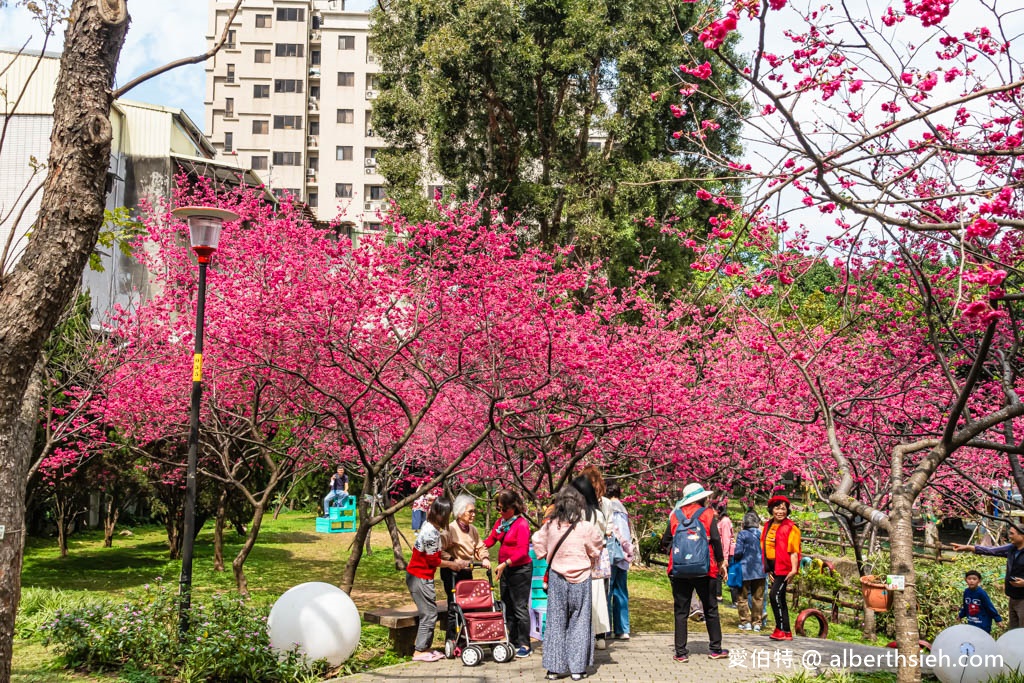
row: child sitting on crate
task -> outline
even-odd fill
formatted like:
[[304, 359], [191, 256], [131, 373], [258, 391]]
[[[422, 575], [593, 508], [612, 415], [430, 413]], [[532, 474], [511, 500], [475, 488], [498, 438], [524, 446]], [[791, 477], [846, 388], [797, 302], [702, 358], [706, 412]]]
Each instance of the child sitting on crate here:
[[963, 603], [958, 615], [959, 619], [967, 618], [967, 623], [990, 633], [993, 620], [1001, 624], [1002, 619], [996, 610], [987, 593], [980, 585], [982, 581], [982, 575], [976, 570], [966, 571], [965, 580], [967, 587], [963, 593]]
[[445, 657], [442, 653], [431, 649], [437, 615], [436, 593], [434, 581], [437, 568], [442, 567], [457, 572], [467, 568], [470, 563], [459, 558], [450, 561], [441, 559], [442, 541], [441, 530], [447, 528], [452, 509], [452, 502], [446, 498], [438, 498], [432, 503], [414, 544], [412, 557], [406, 568], [407, 574], [406, 583], [418, 611], [419, 621], [414, 648], [413, 661], [435, 662]]

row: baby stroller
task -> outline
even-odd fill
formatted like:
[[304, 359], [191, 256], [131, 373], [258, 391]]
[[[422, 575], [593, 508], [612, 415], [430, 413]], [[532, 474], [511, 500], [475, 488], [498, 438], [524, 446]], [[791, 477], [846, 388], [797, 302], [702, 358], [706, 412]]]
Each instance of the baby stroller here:
[[[460, 657], [465, 666], [475, 666], [484, 659], [484, 647], [490, 647], [495, 661], [501, 663], [512, 661], [515, 653], [507, 633], [504, 616], [504, 605], [494, 597], [492, 572], [487, 568], [487, 580], [463, 580], [455, 585], [453, 617], [455, 621], [456, 633], [454, 640], [445, 641], [445, 654], [447, 658]], [[477, 562], [472, 567], [481, 567]]]

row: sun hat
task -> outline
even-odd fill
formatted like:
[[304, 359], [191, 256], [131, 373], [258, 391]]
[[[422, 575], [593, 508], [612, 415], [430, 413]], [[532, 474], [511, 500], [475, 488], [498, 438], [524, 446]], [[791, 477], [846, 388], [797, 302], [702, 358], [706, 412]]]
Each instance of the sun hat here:
[[767, 503], [766, 507], [770, 512], [778, 503], [784, 503], [786, 506], [787, 514], [792, 508], [791, 503], [789, 499], [784, 495], [779, 494], [772, 497]]
[[696, 502], [700, 501], [712, 495], [712, 492], [705, 490], [701, 484], [694, 482], [685, 486], [683, 490], [683, 496], [678, 503], [676, 507], [681, 507]]

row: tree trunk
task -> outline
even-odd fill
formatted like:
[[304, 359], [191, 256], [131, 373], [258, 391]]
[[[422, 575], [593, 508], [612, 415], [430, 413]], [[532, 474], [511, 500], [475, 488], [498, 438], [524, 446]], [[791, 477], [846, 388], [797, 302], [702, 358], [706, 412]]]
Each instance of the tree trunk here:
[[249, 596], [247, 581], [244, 572], [244, 564], [256, 542], [267, 502], [261, 500], [254, 508], [253, 518], [249, 526], [247, 537], [240, 551], [232, 561], [232, 565], [238, 592], [243, 596]]
[[62, 559], [67, 557], [68, 553], [67, 541], [68, 525], [68, 516], [67, 512], [68, 505], [67, 501], [63, 500], [59, 490], [55, 497], [55, 514], [57, 524], [59, 555]]
[[864, 639], [870, 642], [874, 641], [877, 635], [876, 618], [875, 611], [865, 607], [862, 628], [862, 634]]
[[401, 535], [393, 515], [389, 515], [385, 517], [385, 522], [391, 539], [393, 551], [395, 567], [396, 571], [404, 571], [407, 564], [404, 555]]
[[115, 495], [108, 495], [107, 503], [104, 518], [104, 540], [103, 547], [109, 548], [112, 547], [112, 540], [119, 516], [120, 506]]
[[169, 559], [174, 560], [180, 559], [181, 541], [181, 531], [176, 520], [169, 512], [165, 521], [165, 527], [168, 539]]
[[[9, 530], [0, 544], [0, 681], [9, 680], [14, 620], [19, 599], [23, 543], [25, 481], [30, 464], [32, 440], [23, 433], [36, 425], [39, 394], [28, 389], [40, 352], [79, 283], [85, 264], [95, 245], [103, 220], [106, 180], [111, 150], [112, 128], [109, 119], [115, 70], [127, 27], [128, 14], [124, 0], [74, 0], [67, 19], [63, 54], [55, 91], [51, 145], [39, 214], [22, 257], [0, 286], [0, 521]], [[34, 402], [29, 420], [26, 424], [26, 403], [31, 396]]]
[[904, 492], [894, 492], [890, 517], [890, 570], [892, 574], [905, 576], [906, 587], [904, 591], [895, 591], [893, 605], [895, 634], [900, 660], [897, 676], [898, 683], [918, 683], [921, 679], [920, 666], [911, 667], [906, 664], [912, 661], [916, 662], [920, 654], [918, 616], [913, 559], [912, 497]]
[[[10, 681], [14, 625], [20, 599], [20, 584], [24, 542], [26, 473], [30, 465], [41, 394], [41, 379], [42, 369], [40, 365], [28, 384], [22, 398], [21, 410], [16, 415], [5, 409], [0, 415], [0, 457], [4, 458], [0, 470], [0, 490], [6, 494], [0, 496], [0, 524], [5, 525], [5, 533], [0, 542], [0, 681]], [[9, 379], [0, 374], [0, 385], [4, 386], [2, 400], [6, 409], [6, 386]]]
[[221, 491], [218, 501], [216, 513], [214, 532], [214, 570], [220, 572], [224, 571], [224, 555], [223, 551], [224, 541], [225, 517], [226, 517], [228, 492], [226, 488]]
[[372, 526], [368, 524], [369, 515], [365, 515], [360, 518], [352, 545], [350, 554], [348, 560], [346, 561], [339, 587], [346, 593], [350, 593], [353, 586], [356, 572], [363, 553], [364, 544], [368, 542], [369, 535], [372, 530]]

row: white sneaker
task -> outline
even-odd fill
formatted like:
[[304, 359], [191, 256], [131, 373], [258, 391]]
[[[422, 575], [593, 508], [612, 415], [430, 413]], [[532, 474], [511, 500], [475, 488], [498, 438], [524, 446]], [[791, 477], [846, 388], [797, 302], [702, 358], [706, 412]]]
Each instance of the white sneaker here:
[[753, 629], [752, 628], [751, 624], [747, 623], [742, 623], [737, 627], [741, 630], [747, 631], [751, 631]]
[[760, 632], [762, 629], [761, 625], [757, 624], [756, 623], [753, 627], [753, 631], [756, 632]]
[[596, 638], [596, 648], [600, 650], [604, 650], [607, 648], [607, 644], [605, 638]]

